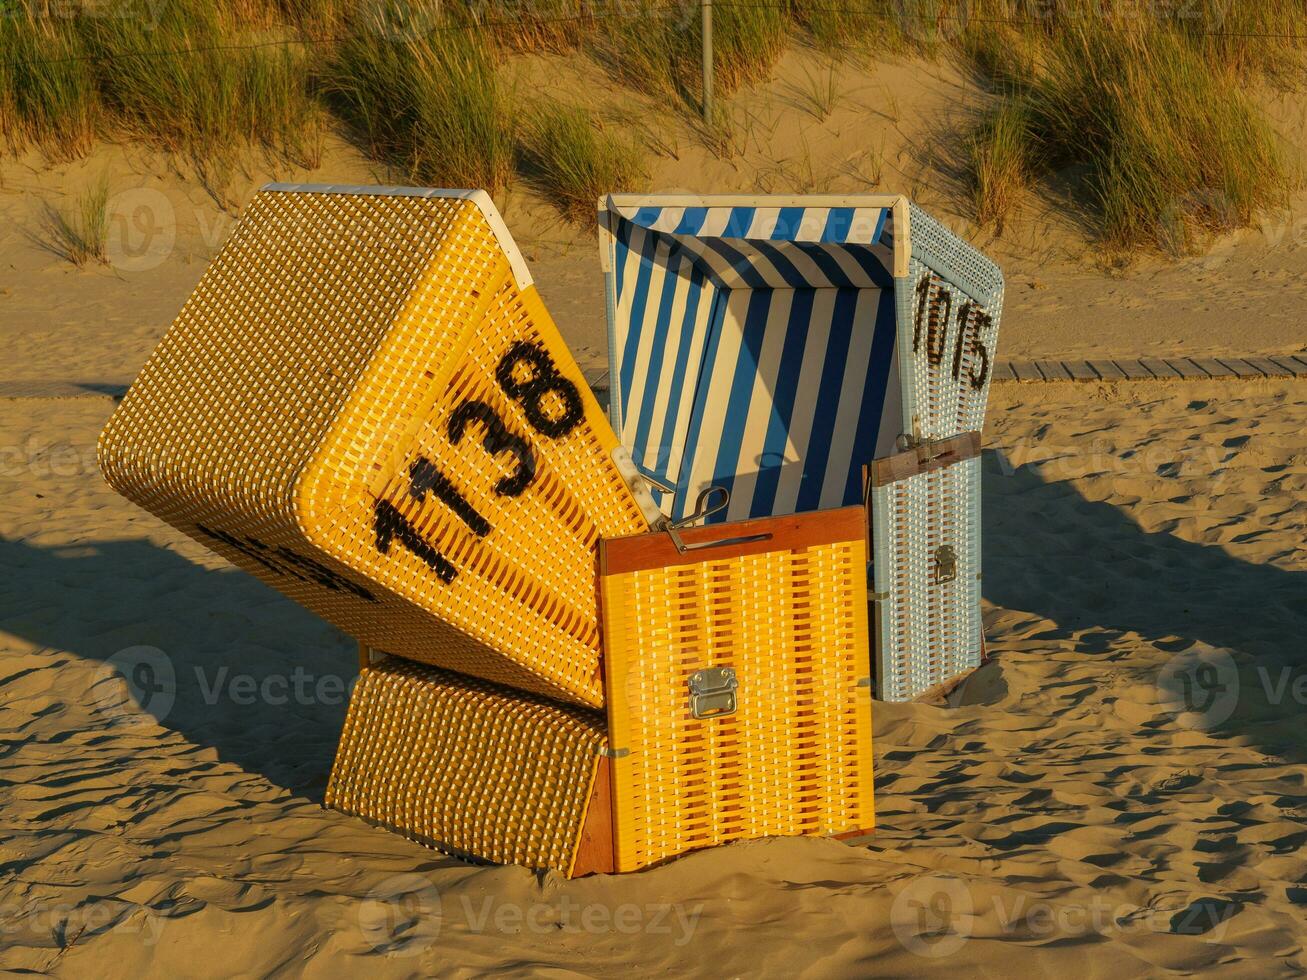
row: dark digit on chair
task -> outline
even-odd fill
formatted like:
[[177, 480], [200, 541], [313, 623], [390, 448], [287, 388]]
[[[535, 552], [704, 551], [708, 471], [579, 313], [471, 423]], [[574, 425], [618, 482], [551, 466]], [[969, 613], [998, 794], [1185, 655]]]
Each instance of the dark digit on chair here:
[[[584, 418], [584, 404], [577, 386], [559, 373], [556, 366], [543, 347], [538, 344], [519, 340], [511, 346], [497, 366], [496, 377], [501, 387], [508, 396], [521, 404], [528, 421], [537, 431], [551, 438], [558, 438], [571, 432]], [[563, 403], [564, 409], [561, 416], [552, 419], [545, 411], [542, 401], [548, 392], [554, 392]], [[529, 364], [533, 375], [525, 381], [519, 381], [515, 376], [515, 370], [522, 364]]]
[[937, 366], [941, 363], [946, 345], [948, 325], [952, 309], [952, 295], [950, 291], [941, 287], [936, 290], [934, 298], [929, 307], [927, 337], [927, 357], [930, 365]]
[[384, 554], [388, 553], [393, 541], [397, 541], [429, 566], [443, 582], [450, 583], [457, 575], [457, 570], [438, 550], [428, 543], [397, 509], [387, 501], [379, 500], [375, 504], [374, 523], [377, 549]]
[[530, 446], [525, 439], [511, 433], [491, 407], [484, 402], [472, 400], [459, 406], [451, 416], [448, 425], [448, 433], [452, 442], [457, 445], [461, 440], [468, 424], [473, 421], [481, 422], [486, 428], [486, 434], [481, 444], [492, 457], [504, 452], [510, 452], [516, 457], [518, 465], [516, 474], [500, 479], [493, 488], [500, 496], [515, 497], [521, 494], [535, 477], [536, 465]]
[[485, 536], [491, 529], [489, 522], [465, 499], [449, 478], [439, 471], [431, 461], [420, 456], [410, 466], [410, 495], [419, 500], [425, 499], [426, 494], [430, 492], [449, 507], [477, 536]]
[[925, 274], [919, 281], [915, 289], [916, 297], [916, 303], [914, 321], [914, 330], [912, 351], [915, 355], [919, 351], [922, 331], [925, 319], [931, 284], [931, 275]]

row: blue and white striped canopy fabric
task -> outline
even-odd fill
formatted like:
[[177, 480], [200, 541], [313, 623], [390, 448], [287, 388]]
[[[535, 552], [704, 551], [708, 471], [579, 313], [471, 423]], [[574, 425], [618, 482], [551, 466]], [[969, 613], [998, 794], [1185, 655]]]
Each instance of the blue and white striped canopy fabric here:
[[657, 206], [646, 201], [610, 208], [613, 414], [622, 441], [642, 470], [676, 489], [674, 494], [654, 494], [663, 512], [675, 520], [692, 512], [700, 491], [718, 485], [731, 491], [731, 506], [713, 520], [734, 520], [844, 506], [862, 501], [862, 467], [874, 457], [890, 453], [903, 424], [896, 354], [896, 318], [893, 284], [893, 211], [891, 207]]
[[618, 210], [620, 219], [634, 229], [655, 233], [653, 247], [677, 248], [689, 254], [715, 285], [721, 288], [763, 288], [888, 287], [892, 284], [893, 220], [891, 208], [843, 207], [671, 207], [644, 206]]

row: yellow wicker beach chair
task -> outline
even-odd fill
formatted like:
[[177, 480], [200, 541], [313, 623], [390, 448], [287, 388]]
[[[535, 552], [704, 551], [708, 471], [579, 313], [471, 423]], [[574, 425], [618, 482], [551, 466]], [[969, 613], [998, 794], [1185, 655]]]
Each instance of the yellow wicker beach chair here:
[[593, 559], [600, 537], [645, 531], [646, 519], [611, 455], [618, 443], [545, 309], [503, 222], [484, 192], [273, 186], [258, 194], [106, 427], [100, 442], [101, 469], [118, 491], [374, 648], [581, 705], [601, 707], [600, 641]]
[[580, 874], [641, 868], [711, 844], [765, 835], [861, 833], [873, 824], [865, 512], [855, 507], [700, 527], [669, 527], [581, 377], [496, 210], [482, 192], [274, 185], [257, 196], [104, 430], [99, 456], [107, 481], [121, 493], [358, 638], [364, 655], [327, 793], [327, 804], [461, 856]]
[[703, 846], [770, 835], [848, 835], [868, 832], [873, 825], [871, 698], [866, 595], [866, 525], [862, 509], [854, 507], [691, 528], [603, 541], [600, 557], [616, 870], [634, 870]]

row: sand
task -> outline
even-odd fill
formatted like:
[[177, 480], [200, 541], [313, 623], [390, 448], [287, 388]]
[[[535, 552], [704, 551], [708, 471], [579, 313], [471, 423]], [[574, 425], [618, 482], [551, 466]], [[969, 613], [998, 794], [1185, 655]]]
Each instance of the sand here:
[[[1251, 978], [1302, 972], [1307, 876], [1303, 730], [1307, 491], [1307, 387], [1297, 382], [994, 386], [986, 438], [984, 594], [991, 660], [943, 703], [875, 706], [878, 830], [861, 841], [771, 840], [731, 845], [640, 874], [579, 880], [460, 863], [320, 806], [356, 660], [349, 639], [108, 491], [94, 467], [93, 443], [113, 404], [106, 397], [0, 399], [0, 969], [43, 975], [339, 975], [354, 966], [378, 975], [908, 976], [944, 967], [963, 975], [1125, 976], [1206, 970]], [[660, 191], [905, 191], [1002, 261], [1009, 283], [999, 355], [1016, 358], [1289, 353], [1303, 350], [1303, 196], [1281, 214], [1178, 263], [1145, 257], [1110, 274], [1058, 200], [1033, 197], [1000, 235], [972, 226], [951, 169], [957, 127], [984, 97], [949, 65], [834, 65], [795, 51], [770, 83], [734, 99], [736, 154], [716, 155], [684, 118], [658, 117], [639, 136], [658, 149], [648, 186]], [[85, 161], [53, 165], [36, 154], [0, 163], [0, 382], [96, 389], [130, 382], [259, 183], [272, 180], [383, 184], [397, 179], [330, 136], [314, 170], [253, 158], [205, 184], [186, 163], [132, 146], [103, 146]], [[570, 345], [587, 368], [606, 356], [594, 231], [567, 226], [530, 187], [517, 184], [498, 200]], [[111, 265], [76, 269], [49, 251], [40, 216], [46, 204], [67, 205], [102, 173], [112, 180]], [[589, 96], [603, 112], [637, 118], [658, 108], [602, 83], [583, 61], [525, 61], [522, 84]], [[126, 711], [106, 660], [122, 651], [173, 670], [176, 699]], [[1307, 138], [1300, 99], [1274, 104], [1290, 138]], [[827, 115], [806, 96], [832, 71], [841, 95]]]
[[[471, 867], [319, 806], [355, 661], [348, 639], [110, 492], [92, 469], [92, 444], [112, 405], [108, 399], [0, 400], [0, 588], [5, 616], [0, 638], [0, 813], [0, 967], [43, 974], [337, 975], [353, 966], [381, 975], [766, 975], [770, 976], [913, 975], [945, 965], [971, 974], [1113, 976], [1219, 968], [1221, 975], [1259, 977], [1300, 972], [1307, 871], [1302, 735], [1307, 501], [1307, 386], [1291, 383], [1180, 383], [994, 386], [985, 481], [985, 598], [991, 660], [944, 704], [876, 704], [877, 831], [852, 845], [814, 839], [754, 841], [703, 852], [641, 874], [569, 881], [512, 867]], [[137, 645], [166, 652], [178, 692], [163, 720], [123, 707], [106, 676], [106, 658]], [[1185, 675], [1201, 682], [1190, 708], [1183, 701]]]

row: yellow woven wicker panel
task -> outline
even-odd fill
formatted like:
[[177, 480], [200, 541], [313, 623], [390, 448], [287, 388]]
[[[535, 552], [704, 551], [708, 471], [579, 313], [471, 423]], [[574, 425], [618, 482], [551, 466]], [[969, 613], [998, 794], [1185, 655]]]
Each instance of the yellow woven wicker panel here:
[[[614, 750], [613, 783], [617, 869], [637, 869], [698, 847], [765, 835], [837, 834], [870, 829], [874, 821], [864, 526], [860, 508], [711, 526], [682, 534], [690, 543], [772, 533], [772, 540], [730, 544], [681, 555], [661, 544], [666, 534], [604, 543], [602, 588], [610, 743]], [[696, 719], [690, 711], [689, 677], [706, 667], [732, 667], [739, 684], [735, 713]]]
[[598, 752], [605, 743], [603, 719], [597, 714], [396, 658], [363, 670], [353, 693], [325, 800], [328, 806], [368, 819], [454, 854], [568, 872], [572, 865], [594, 779]]
[[602, 705], [593, 556], [600, 535], [637, 533], [648, 526], [611, 458], [617, 440], [524, 272], [488, 198], [363, 190], [270, 190], [258, 195], [106, 428], [101, 440], [101, 468], [116, 489], [374, 647], [591, 707]]

